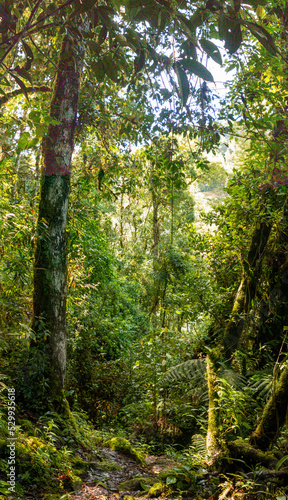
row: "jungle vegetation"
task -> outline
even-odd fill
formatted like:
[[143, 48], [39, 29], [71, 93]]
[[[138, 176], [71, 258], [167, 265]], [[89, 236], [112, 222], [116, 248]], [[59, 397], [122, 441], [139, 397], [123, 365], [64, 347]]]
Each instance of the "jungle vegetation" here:
[[[77, 488], [76, 448], [92, 449], [119, 437], [128, 439], [144, 453], [169, 454], [184, 464], [179, 472], [166, 477], [166, 495], [184, 495], [189, 489], [192, 498], [285, 498], [288, 490], [287, 451], [288, 366], [287, 361], [288, 303], [288, 221], [287, 122], [288, 8], [284, 0], [206, 0], [195, 2], [176, 0], [113, 0], [21, 1], [5, 0], [0, 3], [0, 212], [0, 402], [0, 494], [21, 499], [27, 494], [58, 498], [67, 492], [67, 476]], [[16, 388], [16, 492], [8, 489], [9, 451], [7, 447], [9, 414], [9, 388]], [[215, 89], [216, 73], [212, 61], [232, 74], [221, 99]], [[202, 210], [195, 198], [198, 191], [213, 198], [208, 211]], [[218, 480], [203, 487], [203, 474]], [[125, 440], [130, 456], [137, 454]]]

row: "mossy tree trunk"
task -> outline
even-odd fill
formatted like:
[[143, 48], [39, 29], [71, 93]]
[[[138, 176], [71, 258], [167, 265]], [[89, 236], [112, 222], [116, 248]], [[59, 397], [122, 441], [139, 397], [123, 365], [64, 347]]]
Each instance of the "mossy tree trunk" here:
[[211, 356], [207, 355], [206, 362], [207, 360], [207, 369], [206, 373], [208, 389], [209, 404], [208, 409], [208, 424], [206, 440], [206, 445], [208, 456], [211, 457], [215, 456], [220, 450], [219, 437], [219, 431], [220, 417], [218, 397], [217, 386], [217, 378], [216, 369], [213, 361]]
[[49, 396], [53, 402], [62, 400], [66, 366], [66, 307], [67, 285], [66, 232], [68, 213], [68, 205], [71, 168], [71, 160], [73, 151], [81, 73], [84, 50], [82, 43], [73, 39], [71, 35], [67, 33], [63, 39], [58, 64], [58, 70], [50, 110], [50, 116], [55, 122], [49, 125], [48, 133], [43, 143], [43, 168], [41, 176], [41, 181], [39, 211], [37, 227], [37, 240], [34, 267], [34, 288], [33, 303], [34, 311], [32, 327], [36, 338], [30, 350], [42, 350], [45, 367], [41, 367], [49, 389]]
[[[269, 311], [274, 312], [269, 325], [270, 330], [279, 338], [279, 344], [284, 343], [288, 325], [288, 264], [287, 260], [288, 238], [288, 203], [286, 199], [283, 211], [283, 217], [276, 240], [277, 248], [273, 261], [270, 278]], [[267, 450], [272, 443], [276, 441], [282, 428], [286, 421], [288, 405], [288, 362], [286, 362], [279, 379], [265, 407], [259, 424], [251, 439], [251, 443], [262, 450]], [[281, 351], [277, 346], [278, 356]]]
[[263, 254], [269, 238], [272, 226], [268, 221], [264, 220], [258, 224], [254, 231], [246, 261], [244, 261], [241, 281], [234, 301], [230, 320], [227, 325], [224, 334], [224, 344], [226, 355], [231, 356], [237, 348], [238, 346], [245, 323], [243, 315], [248, 312], [256, 293], [258, 280], [260, 276]]
[[288, 363], [286, 363], [276, 386], [273, 390], [270, 398], [265, 406], [260, 422], [258, 425], [256, 430], [251, 437], [250, 442], [255, 446], [264, 451], [268, 449], [271, 444], [274, 443], [279, 435], [281, 429], [285, 423], [286, 419], [288, 404]]

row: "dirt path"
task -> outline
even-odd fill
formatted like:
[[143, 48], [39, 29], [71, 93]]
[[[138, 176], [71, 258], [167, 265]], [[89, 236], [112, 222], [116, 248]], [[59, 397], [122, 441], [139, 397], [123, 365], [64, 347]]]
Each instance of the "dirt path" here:
[[[132, 480], [135, 476], [141, 478], [145, 483], [145, 478], [149, 483], [149, 479], [154, 478], [154, 482], [157, 482], [157, 476], [163, 471], [171, 468], [178, 464], [167, 457], [163, 456], [158, 457], [154, 456], [147, 456], [146, 461], [147, 467], [143, 468], [132, 459], [116, 451], [113, 451], [108, 448], [103, 448], [100, 453], [100, 462], [91, 463], [91, 467], [88, 472], [87, 477], [85, 477], [80, 491], [69, 495], [69, 500], [91, 500], [95, 499], [102, 500], [122, 500], [126, 496], [132, 497], [136, 500], [141, 491], [141, 500], [143, 500], [143, 489], [140, 485], [141, 481], [136, 479]], [[106, 471], [101, 468], [101, 463], [105, 464]], [[122, 484], [131, 481], [127, 485], [127, 490]], [[119, 491], [119, 484], [121, 486]]]

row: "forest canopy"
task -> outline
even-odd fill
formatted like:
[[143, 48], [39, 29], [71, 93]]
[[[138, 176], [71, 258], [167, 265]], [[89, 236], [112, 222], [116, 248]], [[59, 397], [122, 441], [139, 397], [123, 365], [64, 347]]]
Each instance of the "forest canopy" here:
[[[286, 422], [288, 401], [287, 335], [288, 329], [287, 80], [288, 8], [284, 0], [212, 0], [195, 2], [176, 0], [114, 0], [20, 1], [6, 0], [0, 3], [0, 352], [0, 498], [81, 498], [79, 487], [93, 498], [118, 498], [122, 490], [134, 498], [137, 492], [149, 498], [286, 498], [288, 487]], [[217, 93], [215, 64], [232, 75], [221, 98]], [[163, 455], [170, 465], [155, 473], [154, 461]]]

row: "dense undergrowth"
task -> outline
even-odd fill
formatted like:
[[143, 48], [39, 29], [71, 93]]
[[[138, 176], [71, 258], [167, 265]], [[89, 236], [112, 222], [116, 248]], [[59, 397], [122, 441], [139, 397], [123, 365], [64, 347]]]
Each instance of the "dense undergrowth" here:
[[[130, 496], [142, 496], [172, 498], [198, 498], [196, 499], [219, 498], [251, 499], [258, 498], [286, 498], [287, 486], [281, 486], [282, 478], [263, 474], [263, 467], [250, 465], [242, 460], [235, 473], [235, 462], [227, 456], [221, 457], [221, 468], [210, 467], [204, 436], [194, 435], [189, 446], [180, 449], [169, 444], [169, 439], [162, 439], [160, 459], [165, 462], [164, 453], [170, 465], [156, 475], [149, 473], [149, 467], [144, 460], [157, 450], [156, 436], [154, 446], [130, 434], [130, 441], [127, 440], [128, 433], [125, 429], [95, 430], [83, 412], [73, 412], [73, 423], [54, 412], [49, 412], [39, 417], [30, 413], [26, 413], [17, 408], [17, 423], [15, 436], [17, 467], [15, 490], [11, 493], [11, 486], [7, 481], [9, 450], [7, 446], [7, 417], [8, 411], [6, 398], [2, 395], [0, 438], [0, 498], [23, 499], [29, 497], [49, 500], [68, 499], [69, 495], [80, 489], [89, 471], [95, 468], [105, 471], [119, 470], [119, 465], [111, 460], [106, 460], [101, 457], [101, 450], [108, 447], [123, 454], [125, 470], [125, 456], [134, 460], [142, 466], [142, 474], [137, 474], [119, 486], [119, 491], [129, 492]], [[95, 480], [93, 484], [106, 488], [105, 481]], [[286, 458], [277, 461], [279, 469]], [[285, 440], [283, 434], [282, 447]]]

